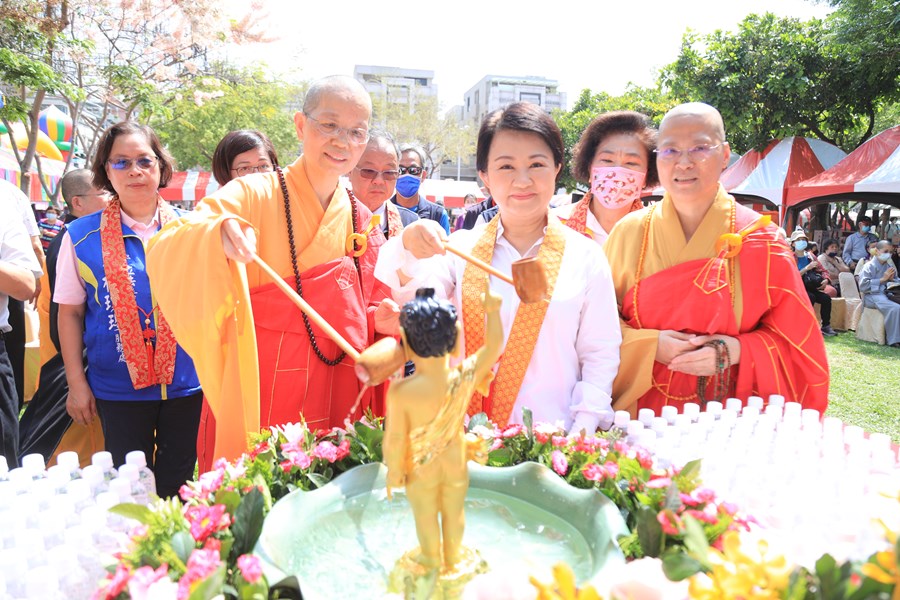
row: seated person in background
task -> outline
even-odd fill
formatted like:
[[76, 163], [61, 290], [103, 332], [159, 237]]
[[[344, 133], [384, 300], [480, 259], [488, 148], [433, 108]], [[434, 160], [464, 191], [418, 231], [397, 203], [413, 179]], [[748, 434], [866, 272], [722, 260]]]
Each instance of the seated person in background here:
[[837, 289], [831, 284], [831, 280], [825, 268], [818, 263], [818, 259], [819, 253], [817, 243], [809, 241], [806, 254], [815, 265], [816, 271], [825, 279], [825, 286], [822, 290], [832, 298], [837, 297]]
[[[803, 230], [798, 228], [791, 234], [791, 246], [794, 252], [798, 268], [801, 274], [807, 294], [812, 304], [819, 303], [821, 307], [822, 326], [821, 331], [824, 336], [833, 336], [837, 334], [830, 325], [831, 313], [831, 296], [825, 292], [827, 281], [819, 272], [819, 263], [806, 252], [807, 244], [807, 239]], [[820, 276], [814, 279], [812, 274], [817, 274]]]
[[717, 397], [781, 394], [807, 407], [825, 411], [828, 400], [829, 372], [823, 340], [791, 253], [774, 225], [767, 224], [759, 214], [737, 203], [718, 181], [731, 156], [722, 118], [716, 109], [700, 102], [679, 105], [667, 113], [660, 125], [656, 158], [660, 181], [666, 192], [661, 202], [621, 218], [604, 245], [612, 270], [623, 334], [621, 365], [613, 387], [614, 408], [636, 413], [640, 407], [660, 411], [663, 406], [699, 402]]
[[824, 252], [817, 257], [818, 262], [828, 275], [831, 284], [836, 290], [839, 295], [840, 292], [839, 274], [843, 272], [852, 272], [843, 260], [839, 253], [839, 246], [837, 241], [833, 239], [828, 239], [823, 242]]
[[890, 241], [882, 240], [876, 244], [877, 257], [867, 262], [859, 278], [860, 291], [864, 293], [864, 305], [869, 308], [876, 308], [882, 312], [884, 319], [886, 343], [894, 348], [900, 348], [900, 304], [888, 298], [885, 291], [900, 285], [900, 279], [897, 275], [896, 267], [892, 263], [891, 258], [893, 247]]
[[357, 166], [350, 172], [349, 176], [354, 196], [375, 215], [381, 215], [381, 228], [386, 239], [400, 234], [405, 227], [420, 218], [415, 212], [389, 201], [395, 191], [395, 184], [399, 175], [399, 151], [393, 138], [385, 132], [377, 130], [370, 130], [369, 140]]
[[858, 281], [861, 273], [866, 264], [877, 254], [876, 244], [877, 246], [877, 240], [868, 241], [867, 248], [867, 255], [859, 260], [854, 269], [854, 275]]
[[843, 255], [844, 262], [852, 269], [856, 269], [859, 262], [868, 257], [866, 250], [868, 243], [877, 242], [878, 238], [874, 234], [870, 232], [872, 223], [869, 217], [863, 215], [858, 218], [857, 223], [858, 231], [848, 236], [844, 244]]

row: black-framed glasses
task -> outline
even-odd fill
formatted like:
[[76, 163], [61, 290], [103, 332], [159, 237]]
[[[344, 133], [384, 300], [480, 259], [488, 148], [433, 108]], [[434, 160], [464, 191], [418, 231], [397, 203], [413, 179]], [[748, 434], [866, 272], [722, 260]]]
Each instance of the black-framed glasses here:
[[356, 168], [362, 178], [368, 180], [375, 180], [380, 174], [385, 181], [395, 181], [401, 172], [397, 170], [391, 170], [379, 171], [374, 169], [364, 168], [360, 168]]
[[270, 172], [274, 169], [273, 165], [266, 163], [268, 164], [264, 164], [253, 166], [245, 166], [231, 169], [231, 171], [235, 172], [238, 176], [242, 176], [253, 173], [263, 173]]
[[349, 140], [356, 144], [366, 144], [369, 138], [369, 133], [367, 129], [361, 128], [343, 128], [331, 121], [322, 121], [313, 117], [310, 115], [306, 115], [309, 120], [313, 121], [315, 128], [322, 134], [329, 137], [338, 137], [345, 132]]
[[409, 166], [399, 166], [399, 172], [401, 175], [408, 174], [415, 176], [419, 176], [423, 173], [423, 168], [415, 165]]
[[674, 162], [680, 159], [680, 157], [686, 152], [691, 162], [698, 163], [707, 160], [712, 154], [714, 150], [722, 146], [723, 142], [715, 145], [698, 145], [686, 150], [681, 150], [671, 147], [659, 148], [653, 151], [657, 154], [657, 159], [664, 162]]
[[135, 159], [128, 159], [122, 158], [114, 160], [108, 160], [107, 163], [113, 170], [130, 170], [134, 164], [141, 170], [150, 170], [158, 163], [158, 157], [145, 156]]

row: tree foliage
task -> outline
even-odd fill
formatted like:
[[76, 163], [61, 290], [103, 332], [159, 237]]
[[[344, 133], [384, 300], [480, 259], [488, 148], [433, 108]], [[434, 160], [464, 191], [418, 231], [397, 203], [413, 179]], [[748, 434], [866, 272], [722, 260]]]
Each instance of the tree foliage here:
[[461, 124], [452, 115], [440, 116], [438, 97], [417, 95], [413, 89], [410, 104], [394, 102], [385, 96], [374, 96], [372, 125], [392, 134], [398, 144], [413, 143], [422, 147], [426, 154], [426, 167], [429, 173], [433, 173], [436, 166], [446, 158], [466, 157], [474, 153], [477, 134], [477, 128], [470, 124]]
[[683, 101], [703, 101], [717, 107], [723, 115], [732, 145], [739, 151], [762, 147], [772, 139], [794, 135], [810, 136], [835, 144], [847, 151], [854, 149], [874, 133], [877, 116], [884, 105], [900, 100], [900, 42], [895, 23], [897, 0], [842, 0], [825, 20], [814, 19], [806, 21], [769, 14], [748, 16], [734, 33], [718, 31], [704, 37], [690, 31], [685, 34], [678, 59], [662, 71], [660, 86]]
[[565, 160], [559, 184], [571, 190], [575, 188], [577, 184], [571, 173], [572, 152], [582, 133], [593, 118], [608, 111], [625, 110], [633, 110], [645, 114], [657, 125], [665, 113], [677, 103], [675, 99], [655, 88], [647, 88], [629, 85], [623, 95], [615, 96], [601, 92], [592, 94], [590, 90], [583, 90], [570, 111], [557, 111], [553, 115], [562, 132], [565, 149]]
[[197, 77], [190, 86], [175, 95], [165, 114], [171, 114], [173, 118], [167, 118], [162, 114], [155, 116], [150, 121], [174, 157], [179, 169], [197, 168], [209, 170], [214, 149], [223, 136], [230, 131], [240, 129], [258, 129], [272, 140], [282, 164], [289, 164], [298, 154], [298, 140], [295, 132], [291, 113], [287, 108], [291, 100], [301, 95], [301, 88], [269, 80], [261, 69], [242, 71], [216, 65], [216, 76]]

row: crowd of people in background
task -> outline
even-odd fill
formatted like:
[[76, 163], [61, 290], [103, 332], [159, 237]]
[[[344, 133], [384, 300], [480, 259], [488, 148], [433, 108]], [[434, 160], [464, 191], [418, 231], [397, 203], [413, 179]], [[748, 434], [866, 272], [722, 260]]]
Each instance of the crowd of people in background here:
[[[153, 129], [127, 121], [105, 131], [91, 170], [71, 170], [60, 182], [67, 209], [64, 218], [52, 207], [36, 222], [21, 192], [0, 181], [0, 194], [17, 199], [0, 205], [0, 428], [3, 456], [14, 466], [24, 446], [51, 456], [62, 449], [109, 450], [118, 464], [130, 450], [144, 450], [162, 495], [174, 495], [199, 461], [202, 472], [218, 457], [234, 458], [246, 449], [247, 433], [303, 417], [312, 428], [335, 427], [367, 410], [384, 415], [384, 393], [359, 382], [352, 357], [285, 297], [267, 273], [270, 269], [323, 315], [357, 352], [386, 336], [400, 337], [399, 306], [424, 286], [453, 301], [460, 313], [460, 353], [470, 356], [484, 340], [484, 310], [479, 300], [487, 284], [500, 295], [505, 348], [491, 389], [472, 397], [469, 414], [483, 412], [500, 424], [521, 422], [527, 407], [536, 420], [561, 423], [572, 432], [610, 426], [613, 412], [754, 395], [783, 394], [807, 407], [825, 410], [829, 383], [823, 336], [832, 336], [831, 303], [841, 294], [840, 273], [855, 273], [866, 304], [884, 312], [888, 344], [900, 347], [900, 306], [892, 297], [898, 270], [896, 217], [879, 240], [865, 214], [845, 242], [826, 238], [819, 254], [802, 228], [788, 236], [727, 194], [718, 179], [731, 154], [721, 116], [713, 107], [698, 103], [679, 105], [666, 114], [658, 129], [640, 112], [620, 111], [595, 116], [574, 148], [572, 173], [589, 191], [574, 204], [551, 208], [565, 154], [561, 133], [551, 116], [535, 105], [517, 102], [488, 115], [479, 130], [476, 160], [485, 200], [468, 193], [456, 215], [421, 194], [429, 170], [423, 148], [369, 127], [372, 102], [358, 81], [335, 76], [313, 83], [293, 120], [304, 154], [284, 165], [264, 132], [243, 130], [228, 133], [215, 149], [211, 169], [222, 187], [188, 213], [174, 209], [159, 196], [175, 168]], [[46, 343], [38, 392], [20, 424], [11, 332], [17, 330], [15, 303], [39, 297]], [[508, 273], [518, 260], [536, 258], [544, 265], [548, 288], [543, 302], [523, 302], [516, 287], [448, 252], [448, 246]], [[49, 409], [70, 419], [50, 444], [43, 433]], [[663, 199], [645, 208], [640, 192], [659, 183], [666, 190]], [[819, 324], [811, 304], [821, 305]]]

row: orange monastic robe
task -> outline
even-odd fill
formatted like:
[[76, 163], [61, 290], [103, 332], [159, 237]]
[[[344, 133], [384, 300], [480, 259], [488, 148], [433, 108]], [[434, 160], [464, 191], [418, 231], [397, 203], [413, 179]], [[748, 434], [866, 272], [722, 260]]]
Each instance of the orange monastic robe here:
[[[194, 214], [163, 228], [147, 247], [148, 270], [157, 299], [180, 344], [193, 358], [206, 399], [215, 418], [215, 451], [210, 453], [210, 443], [199, 443], [202, 465], [209, 465], [214, 458], [234, 459], [247, 449], [247, 436], [263, 427], [306, 419], [311, 428], [339, 426], [371, 405], [369, 389], [352, 415], [351, 410], [363, 388], [354, 373], [352, 360], [346, 357], [334, 367], [327, 366], [314, 353], [299, 309], [282, 293], [254, 263], [244, 266], [225, 259], [219, 226], [231, 216], [255, 228], [259, 256], [296, 289], [282, 192], [276, 172], [237, 178], [201, 202]], [[302, 156], [284, 172], [289, 193], [295, 245], [304, 298], [359, 351], [373, 341], [375, 307], [386, 294], [372, 276], [378, 249], [385, 239], [377, 227], [368, 235], [367, 251], [359, 259], [362, 280], [345, 245], [352, 230], [354, 203], [358, 232], [368, 223], [372, 215], [360, 202], [352, 202], [344, 188], [338, 185], [326, 210], [322, 208], [306, 174]], [[312, 324], [318, 348], [330, 360], [340, 353], [336, 345]]]
[[662, 406], [697, 402], [697, 377], [670, 371], [667, 366], [654, 361], [659, 331], [668, 329], [699, 334], [723, 334], [739, 338], [741, 345], [740, 363], [732, 368], [730, 394], [745, 400], [748, 396], [777, 394], [824, 412], [827, 406], [829, 374], [824, 344], [816, 319], [790, 251], [772, 225], [745, 236], [740, 253], [732, 260], [717, 258], [716, 242], [723, 233], [736, 232], [760, 218], [758, 214], [736, 203], [720, 186], [718, 196], [690, 241], [686, 240], [671, 199], [667, 195], [655, 209], [648, 227], [648, 208], [626, 216], [612, 232], [604, 247], [612, 268], [623, 333], [620, 369], [613, 388], [613, 408], [635, 412], [640, 408], [653, 408], [658, 414]]

